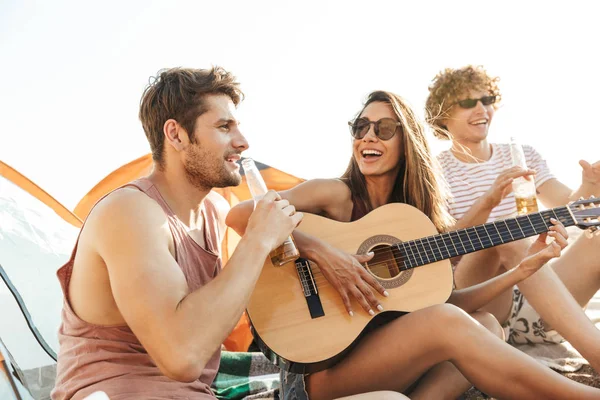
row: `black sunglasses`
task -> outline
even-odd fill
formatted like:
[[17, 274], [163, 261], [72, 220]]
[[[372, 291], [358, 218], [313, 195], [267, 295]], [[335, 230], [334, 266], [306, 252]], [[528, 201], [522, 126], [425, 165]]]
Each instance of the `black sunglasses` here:
[[371, 121], [365, 118], [357, 118], [356, 120], [347, 122], [350, 128], [350, 132], [353, 137], [358, 140], [364, 138], [368, 132], [372, 123], [373, 123], [375, 135], [382, 140], [389, 140], [395, 135], [397, 131], [401, 130], [401, 123], [391, 118], [383, 118], [377, 121]]
[[457, 104], [462, 108], [468, 109], [473, 108], [476, 106], [478, 101], [482, 101], [480, 102], [485, 106], [487, 106], [495, 103], [497, 98], [497, 96], [493, 95], [489, 96], [485, 96], [478, 99], [466, 99], [458, 101], [454, 104]]

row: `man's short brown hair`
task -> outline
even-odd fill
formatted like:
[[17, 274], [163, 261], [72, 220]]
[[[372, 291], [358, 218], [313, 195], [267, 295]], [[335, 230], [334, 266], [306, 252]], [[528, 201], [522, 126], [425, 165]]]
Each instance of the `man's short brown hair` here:
[[495, 106], [501, 101], [501, 95], [497, 84], [499, 77], [491, 77], [482, 66], [468, 65], [458, 69], [447, 68], [436, 75], [429, 87], [429, 95], [426, 101], [426, 114], [427, 122], [433, 127], [435, 136], [441, 139], [450, 139], [450, 138], [442, 121], [448, 117], [448, 112], [453, 105], [458, 101], [463, 99], [471, 90], [482, 91], [497, 96]]
[[151, 148], [153, 159], [160, 168], [164, 167], [163, 153], [164, 147], [164, 134], [163, 129], [165, 122], [169, 119], [174, 119], [185, 129], [190, 137], [190, 141], [194, 141], [193, 135], [196, 119], [207, 110], [203, 99], [205, 95], [216, 94], [223, 94], [229, 96], [233, 102], [237, 106], [243, 98], [243, 94], [239, 88], [239, 84], [234, 76], [220, 67], [209, 69], [174, 68], [161, 70], [146, 88], [141, 98], [139, 116]]

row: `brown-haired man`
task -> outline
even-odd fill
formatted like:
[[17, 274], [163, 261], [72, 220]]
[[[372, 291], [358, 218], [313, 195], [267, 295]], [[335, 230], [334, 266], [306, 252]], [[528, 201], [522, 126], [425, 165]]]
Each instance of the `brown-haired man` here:
[[284, 240], [301, 220], [303, 215], [271, 191], [258, 203], [247, 232], [223, 271], [218, 247], [224, 230], [223, 199], [210, 189], [240, 184], [241, 179], [237, 162], [249, 145], [239, 129], [234, 111], [242, 96], [234, 77], [219, 67], [208, 70], [175, 68], [163, 71], [145, 91], [141, 102], [140, 117], [152, 151], [155, 167], [151, 174], [111, 193], [98, 203], [87, 218], [71, 258], [58, 272], [65, 298], [59, 335], [60, 345], [56, 386], [52, 394], [53, 399], [80, 399], [98, 391], [104, 392], [111, 398], [214, 398], [210, 386], [218, 369], [221, 344], [241, 316], [268, 253]]

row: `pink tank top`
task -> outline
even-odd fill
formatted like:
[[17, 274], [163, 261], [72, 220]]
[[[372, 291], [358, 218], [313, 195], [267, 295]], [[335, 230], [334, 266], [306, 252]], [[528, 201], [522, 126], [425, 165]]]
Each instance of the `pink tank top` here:
[[[70, 281], [77, 246], [76, 242], [71, 258], [57, 273], [65, 297], [62, 312], [62, 321], [58, 334], [60, 346], [58, 359], [56, 385], [52, 393], [52, 399], [82, 399], [96, 391], [104, 391], [111, 400], [126, 399], [208, 399], [215, 398], [210, 388], [218, 370], [220, 359], [220, 347], [212, 356], [199, 379], [190, 383], [178, 382], [163, 375], [134, 334], [127, 325], [117, 326], [101, 326], [88, 323], [77, 317], [70, 306], [67, 289]], [[165, 212], [174, 241], [177, 261], [192, 292], [212, 280], [220, 271], [222, 267], [219, 248], [220, 244], [217, 209], [209, 200], [205, 199], [203, 209], [206, 250], [198, 245], [189, 235], [184, 224], [176, 217], [152, 182], [145, 177], [125, 185], [136, 187], [157, 202]]]

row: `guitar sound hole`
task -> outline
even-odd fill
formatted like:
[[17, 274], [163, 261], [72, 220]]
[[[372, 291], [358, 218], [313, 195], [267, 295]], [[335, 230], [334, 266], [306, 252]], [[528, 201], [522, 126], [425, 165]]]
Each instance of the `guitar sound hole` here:
[[402, 256], [395, 246], [383, 245], [378, 245], [371, 249], [375, 254], [373, 258], [368, 262], [366, 264], [367, 269], [375, 276], [381, 279], [391, 279], [396, 277], [402, 272], [400, 268], [403, 266]]

